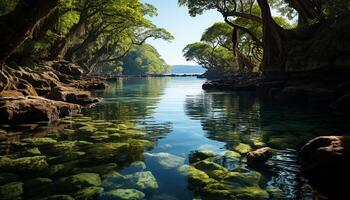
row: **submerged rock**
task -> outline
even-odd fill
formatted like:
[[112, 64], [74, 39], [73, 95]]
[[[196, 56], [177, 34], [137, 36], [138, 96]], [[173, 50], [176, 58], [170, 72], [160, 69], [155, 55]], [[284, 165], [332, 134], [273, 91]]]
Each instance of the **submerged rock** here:
[[252, 150], [251, 146], [247, 144], [241, 143], [235, 147], [234, 150], [240, 153], [241, 154], [246, 154]]
[[241, 157], [241, 154], [234, 151], [226, 151], [224, 154], [225, 157], [228, 158], [233, 159], [237, 159]]
[[99, 175], [94, 173], [81, 173], [72, 176], [61, 178], [58, 180], [56, 184], [62, 189], [70, 191], [71, 190], [81, 189], [87, 187], [95, 186], [97, 187], [102, 185], [101, 179]]
[[152, 189], [156, 189], [158, 188], [158, 184], [156, 179], [150, 171], [145, 171], [147, 172], [137, 172], [133, 174], [127, 175], [125, 177], [126, 179], [132, 187], [134, 187], [137, 189], [141, 190]]
[[271, 158], [273, 153], [271, 148], [267, 147], [264, 147], [248, 153], [246, 156], [248, 165], [250, 165], [254, 166], [256, 164], [262, 164], [266, 162], [269, 158]]
[[230, 185], [243, 187], [258, 186], [262, 176], [259, 172], [252, 171], [250, 172], [244, 172], [246, 173], [238, 172], [230, 172], [224, 177], [223, 182]]
[[40, 199], [41, 200], [74, 200], [74, 198], [69, 195], [53, 195], [51, 196], [50, 196]]
[[25, 157], [16, 159], [12, 159], [5, 156], [1, 156], [0, 159], [0, 170], [5, 171], [17, 172], [22, 173], [35, 173], [40, 172], [44, 170], [48, 167], [48, 165], [46, 161], [46, 157], [44, 156]]
[[105, 190], [101, 187], [88, 187], [83, 189], [82, 189], [78, 191], [73, 194], [75, 200], [82, 200], [93, 199], [97, 199], [95, 198]]
[[140, 200], [144, 198], [145, 196], [146, 195], [142, 192], [134, 189], [118, 189], [108, 192], [104, 193], [101, 195], [101, 199], [107, 199], [124, 200]]
[[187, 174], [189, 182], [190, 182], [191, 186], [196, 187], [202, 187], [206, 185], [210, 182], [213, 181], [206, 173], [191, 166], [184, 166], [179, 170], [181, 171], [185, 174]]
[[189, 156], [189, 162], [190, 164], [200, 161], [204, 160], [208, 158], [215, 157], [215, 156], [214, 152], [210, 151], [195, 151], [197, 152], [192, 152]]
[[166, 169], [170, 169], [179, 167], [183, 165], [185, 161], [185, 158], [167, 153], [162, 152], [160, 153], [156, 153], [152, 154], [148, 153], [145, 153], [145, 155], [150, 157], [156, 159], [156, 160], [162, 167]]
[[225, 176], [228, 172], [228, 170], [220, 165], [216, 163], [205, 160], [204, 160], [193, 164], [192, 166], [204, 172], [210, 177], [216, 179], [220, 179]]
[[0, 186], [0, 199], [5, 200], [11, 200], [16, 199], [23, 194], [23, 183], [21, 182], [14, 182], [10, 183]]
[[102, 161], [107, 162], [105, 161], [119, 160], [128, 155], [129, 144], [127, 143], [100, 143], [94, 145], [86, 151], [89, 158], [99, 161]]

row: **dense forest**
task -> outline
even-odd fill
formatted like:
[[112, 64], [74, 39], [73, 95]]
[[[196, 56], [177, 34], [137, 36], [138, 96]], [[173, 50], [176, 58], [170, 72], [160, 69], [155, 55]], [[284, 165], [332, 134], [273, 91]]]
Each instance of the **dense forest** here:
[[67, 200], [81, 199], [122, 200], [201, 199], [205, 200], [232, 199], [343, 199], [347, 192], [345, 181], [349, 181], [350, 153], [349, 123], [347, 115], [350, 110], [350, 0], [175, 0], [180, 9], [186, 9], [192, 18], [210, 11], [220, 15], [222, 20], [214, 23], [204, 31], [198, 40], [183, 47], [182, 56], [188, 61], [194, 62], [208, 70], [198, 77], [181, 77], [184, 75], [169, 75], [171, 67], [149, 40], [161, 40], [170, 42], [176, 38], [163, 27], [158, 27], [151, 19], [159, 14], [155, 6], [138, 0], [0, 0], [0, 199], [18, 199]]

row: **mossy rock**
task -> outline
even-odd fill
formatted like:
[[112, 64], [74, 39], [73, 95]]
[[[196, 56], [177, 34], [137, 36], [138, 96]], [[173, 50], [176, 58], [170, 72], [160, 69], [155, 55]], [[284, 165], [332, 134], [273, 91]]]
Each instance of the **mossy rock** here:
[[241, 158], [241, 154], [237, 152], [233, 151], [225, 151], [224, 156], [224, 157], [229, 158], [235, 160]]
[[73, 173], [84, 173], [82, 172], [89, 173], [96, 173], [102, 175], [106, 174], [116, 169], [119, 166], [115, 163], [107, 163], [109, 164], [105, 164], [88, 167], [82, 168], [77, 168], [73, 169]]
[[195, 167], [195, 168], [205, 172], [211, 178], [217, 179], [219, 180], [225, 176], [228, 172], [228, 170], [220, 165], [216, 163], [205, 160], [192, 164], [194, 165], [191, 166]]
[[74, 141], [61, 141], [54, 144], [49, 147], [42, 150], [45, 155], [61, 155], [66, 152], [69, 151], [75, 150], [76, 148], [76, 142]]
[[94, 145], [89, 148], [86, 152], [89, 158], [90, 158], [97, 161], [102, 161], [106, 162], [107, 161], [118, 160], [124, 156], [125, 157], [129, 152], [129, 144], [127, 143], [100, 143]]
[[100, 142], [108, 140], [110, 137], [107, 135], [94, 135], [90, 137], [90, 139], [96, 142]]
[[126, 177], [115, 171], [114, 171], [107, 174], [103, 175], [103, 179], [104, 179], [102, 184], [105, 189], [110, 190], [117, 189], [123, 187], [126, 183]]
[[44, 156], [25, 157], [16, 159], [12, 159], [5, 156], [1, 156], [0, 159], [0, 170], [5, 171], [17, 172], [22, 173], [35, 173], [40, 172], [44, 170], [48, 167], [48, 165], [46, 161], [46, 157]]
[[101, 187], [89, 187], [82, 189], [76, 192], [72, 195], [75, 199], [76, 200], [84, 200], [93, 199], [97, 199], [97, 197], [105, 190]]
[[49, 138], [27, 138], [20, 141], [28, 145], [37, 147], [39, 146], [43, 146], [55, 144], [57, 141], [55, 139]]
[[63, 152], [62, 155], [50, 158], [48, 161], [51, 164], [57, 164], [72, 161], [77, 160], [81, 158], [87, 154], [84, 152]]
[[230, 184], [232, 185], [244, 187], [253, 186], [258, 186], [260, 182], [262, 175], [258, 172], [252, 171], [250, 172], [243, 173], [239, 172], [229, 172], [222, 181], [226, 183], [226, 184]]
[[251, 151], [252, 151], [252, 149], [250, 145], [242, 143], [241, 143], [235, 147], [234, 150], [240, 153], [241, 154], [246, 154]]
[[209, 199], [235, 199], [231, 191], [232, 187], [216, 181], [214, 181], [205, 186], [204, 188], [199, 191], [204, 196]]
[[191, 187], [198, 188], [198, 187], [202, 187], [213, 181], [215, 181], [209, 177], [206, 173], [191, 166], [185, 165], [183, 165], [183, 166], [179, 168], [180, 173], [184, 174], [182, 175], [187, 175], [189, 182], [191, 185]]
[[280, 188], [274, 187], [270, 187], [266, 188], [266, 191], [270, 194], [270, 198], [275, 199], [285, 199], [284, 193]]
[[27, 147], [29, 148], [24, 148], [18, 152], [15, 153], [10, 156], [13, 157], [18, 158], [22, 157], [26, 157], [37, 156], [41, 155], [41, 152], [38, 147]]
[[239, 199], [250, 200], [260, 200], [269, 199], [269, 195], [268, 192], [257, 186], [252, 186], [254, 187], [248, 187], [236, 188], [230, 191], [234, 194], [234, 196]]
[[44, 174], [50, 177], [55, 175], [63, 170], [64, 170], [65, 166], [62, 164], [54, 164], [56, 165], [51, 165], [45, 170]]
[[61, 178], [57, 181], [56, 185], [62, 189], [63, 189], [66, 191], [68, 191], [80, 189], [87, 187], [95, 186], [97, 187], [102, 185], [101, 179], [99, 175], [94, 173], [82, 173], [71, 176], [62, 178]]
[[0, 199], [5, 200], [11, 200], [18, 199], [23, 193], [23, 183], [21, 182], [14, 182], [10, 183], [0, 186]]
[[139, 200], [144, 199], [145, 195], [143, 192], [133, 189], [117, 189], [109, 192], [104, 193], [101, 195], [101, 199], [105, 199], [122, 200]]
[[27, 189], [40, 187], [53, 183], [52, 179], [47, 178], [43, 178], [39, 177], [40, 178], [35, 178], [24, 182], [24, 188]]
[[125, 177], [131, 187], [141, 190], [153, 189], [157, 189], [159, 187], [156, 179], [150, 171], [145, 171], [147, 172], [137, 172], [133, 174], [127, 175]]
[[109, 133], [115, 133], [119, 132], [119, 128], [108, 127], [110, 128], [106, 128], [105, 131], [107, 131]]
[[145, 163], [141, 161], [136, 161], [138, 162], [134, 162], [124, 170], [128, 171], [126, 172], [128, 173], [132, 173], [144, 171], [146, 168], [146, 167]]
[[69, 195], [53, 195], [51, 196], [50, 196], [40, 199], [41, 200], [74, 200], [74, 198]]
[[86, 125], [88, 126], [83, 126], [79, 128], [79, 131], [81, 131], [85, 133], [93, 133], [97, 131], [98, 129], [92, 125]]
[[126, 129], [128, 130], [123, 130], [118, 132], [118, 133], [122, 133], [121, 134], [126, 136], [127, 137], [136, 138], [140, 137], [144, 137], [146, 134], [146, 133], [139, 130], [131, 129]]
[[189, 157], [189, 162], [190, 164], [200, 161], [204, 160], [208, 158], [215, 157], [215, 153], [211, 151], [195, 151], [197, 152], [192, 152]]

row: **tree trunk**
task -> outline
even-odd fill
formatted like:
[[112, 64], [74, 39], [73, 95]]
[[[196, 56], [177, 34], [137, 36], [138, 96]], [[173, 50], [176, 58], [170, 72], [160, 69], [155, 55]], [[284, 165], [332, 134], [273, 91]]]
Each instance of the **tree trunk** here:
[[266, 74], [276, 74], [283, 75], [285, 71], [286, 60], [285, 41], [285, 33], [284, 35], [285, 30], [276, 23], [272, 17], [270, 8], [267, 0], [258, 0], [258, 3], [261, 10], [263, 21], [263, 47], [264, 51], [263, 62], [263, 72]]
[[86, 19], [82, 14], [77, 24], [73, 25], [73, 27], [71, 28], [66, 36], [60, 40], [56, 41], [52, 46], [50, 52], [51, 53], [49, 57], [52, 60], [60, 59], [64, 58], [65, 54], [66, 54], [69, 47], [69, 42], [73, 40], [81, 31], [82, 28], [84, 27]]
[[0, 43], [0, 65], [2, 70], [5, 63], [8, 57], [15, 52], [15, 51], [26, 39], [32, 35], [33, 31], [41, 20], [45, 18], [58, 4], [59, 0], [20, 0], [14, 11], [6, 15], [0, 17], [0, 34], [1, 38]]

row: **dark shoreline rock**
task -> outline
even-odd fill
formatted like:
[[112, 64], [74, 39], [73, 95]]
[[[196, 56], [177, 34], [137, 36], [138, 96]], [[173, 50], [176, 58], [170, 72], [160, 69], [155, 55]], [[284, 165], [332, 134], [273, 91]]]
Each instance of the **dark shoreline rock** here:
[[314, 139], [307, 143], [300, 151], [300, 158], [302, 166], [302, 170], [304, 177], [306, 177], [314, 188], [331, 199], [341, 199], [347, 195], [347, 183], [350, 177], [350, 136], [322, 136]]
[[267, 147], [263, 147], [263, 148], [258, 149], [254, 151], [250, 152], [246, 155], [247, 160], [247, 164], [250, 166], [254, 166], [263, 164], [270, 158], [271, 158], [273, 153], [271, 148]]

